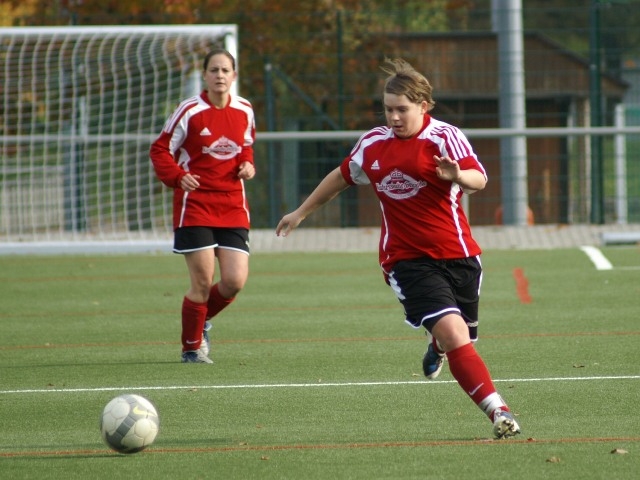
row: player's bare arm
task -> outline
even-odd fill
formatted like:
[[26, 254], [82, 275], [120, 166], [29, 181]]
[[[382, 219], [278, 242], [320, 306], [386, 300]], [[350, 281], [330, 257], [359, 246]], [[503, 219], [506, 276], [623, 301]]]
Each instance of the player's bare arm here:
[[276, 235], [285, 237], [294, 229], [310, 214], [314, 211], [334, 198], [341, 192], [348, 188], [349, 184], [344, 180], [339, 167], [329, 173], [320, 183], [303, 203], [297, 209], [283, 217], [278, 224], [276, 228]]
[[448, 157], [440, 157], [433, 155], [437, 165], [436, 170], [438, 177], [444, 180], [448, 180], [456, 183], [462, 187], [465, 193], [470, 194], [483, 189], [486, 185], [486, 178], [484, 174], [477, 170], [473, 169], [461, 170], [458, 162], [453, 160]]

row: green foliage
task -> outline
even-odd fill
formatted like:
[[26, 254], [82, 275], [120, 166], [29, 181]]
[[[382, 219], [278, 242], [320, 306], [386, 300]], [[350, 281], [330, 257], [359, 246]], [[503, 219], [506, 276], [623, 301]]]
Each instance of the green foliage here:
[[[372, 121], [368, 107], [372, 97], [378, 98], [378, 63], [389, 47], [389, 41], [382, 36], [389, 33], [491, 31], [491, 2], [487, 0], [473, 2], [462, 0], [374, 0], [367, 2], [348, 0], [320, 2], [316, 0], [281, 0], [277, 1], [249, 0], [240, 3], [217, 0], [181, 0], [122, 2], [109, 2], [108, 9], [100, 2], [51, 2], [43, 0], [27, 0], [20, 9], [13, 12], [15, 25], [54, 25], [189, 24], [232, 23], [240, 26], [241, 92], [255, 103], [260, 128], [265, 129], [265, 63], [270, 62], [283, 70], [332, 118], [338, 122], [341, 109], [348, 108], [344, 129], [356, 129]], [[528, 0], [522, 4], [525, 30], [539, 32], [584, 57], [589, 57], [590, 1], [568, 1]], [[600, 2], [602, 60], [613, 73], [618, 73], [623, 61], [636, 58], [640, 48], [640, 30], [636, 28], [640, 20], [639, 1]], [[314, 114], [291, 90], [277, 83], [277, 105], [281, 118], [302, 117]], [[291, 129], [291, 125], [286, 125], [278, 118], [278, 130]], [[338, 78], [345, 77], [341, 88]]]
[[[640, 264], [637, 246], [602, 249], [616, 268], [599, 272], [578, 249], [539, 251], [489, 251], [482, 256], [485, 269], [481, 306], [481, 337], [477, 346], [492, 372], [497, 388], [510, 404], [524, 429], [521, 438], [501, 442], [488, 440], [492, 426], [445, 371], [436, 382], [422, 381], [419, 371], [425, 336], [404, 325], [400, 306], [380, 274], [374, 254], [264, 254], [252, 256], [252, 272], [245, 291], [216, 321], [213, 332], [213, 366], [179, 364], [179, 307], [188, 281], [182, 257], [172, 255], [0, 257], [1, 304], [0, 319], [0, 403], [3, 438], [0, 444], [0, 471], [2, 478], [165, 478], [358, 479], [525, 478], [529, 479], [634, 478], [640, 467], [637, 404], [640, 387], [637, 371], [637, 274]], [[128, 390], [150, 398], [159, 410], [161, 429], [155, 444], [143, 453], [128, 456], [111, 453], [99, 438], [98, 415], [109, 399]], [[520, 304], [513, 269], [524, 271], [532, 303]]]

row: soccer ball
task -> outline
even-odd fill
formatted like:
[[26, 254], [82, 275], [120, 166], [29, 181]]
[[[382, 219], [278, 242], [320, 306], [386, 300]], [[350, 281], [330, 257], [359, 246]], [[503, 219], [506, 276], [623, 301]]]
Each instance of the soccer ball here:
[[133, 394], [123, 394], [114, 398], [105, 406], [100, 419], [100, 428], [102, 437], [106, 444], [117, 452], [129, 454], [139, 452], [153, 443], [159, 430], [159, 418], [156, 410], [152, 403], [144, 397]]

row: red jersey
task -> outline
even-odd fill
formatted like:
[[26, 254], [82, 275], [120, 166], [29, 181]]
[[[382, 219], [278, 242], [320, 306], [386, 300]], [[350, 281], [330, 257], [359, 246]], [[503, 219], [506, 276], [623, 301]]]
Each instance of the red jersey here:
[[384, 272], [389, 273], [395, 263], [402, 260], [427, 256], [434, 259], [456, 259], [479, 255], [482, 251], [472, 237], [469, 223], [459, 202], [463, 193], [461, 187], [455, 183], [437, 178], [434, 156], [447, 156], [459, 163], [461, 169], [475, 169], [486, 175], [484, 168], [478, 160], [469, 142], [459, 129], [425, 114], [423, 126], [419, 133], [408, 139], [397, 138], [389, 127], [375, 128], [362, 135], [350, 154], [341, 164], [341, 174], [350, 185], [371, 184], [379, 200], [382, 213], [381, 235], [379, 245], [379, 260]]
[[[245, 161], [253, 163], [253, 145], [255, 138], [255, 118], [250, 102], [238, 96], [232, 96], [226, 107], [219, 109], [212, 105], [205, 91], [198, 95], [182, 101], [166, 122], [161, 133], [151, 146], [150, 157], [157, 176], [166, 185], [174, 189], [173, 208], [173, 229], [185, 226], [203, 226], [237, 228], [250, 228], [249, 208], [245, 194], [244, 183], [238, 176], [238, 166]], [[180, 181], [187, 172], [199, 176], [200, 187], [190, 193], [180, 189]]]

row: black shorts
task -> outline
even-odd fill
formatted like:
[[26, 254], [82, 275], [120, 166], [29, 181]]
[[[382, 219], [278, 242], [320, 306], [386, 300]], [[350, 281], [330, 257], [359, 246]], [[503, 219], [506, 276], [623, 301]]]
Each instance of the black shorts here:
[[175, 253], [184, 254], [200, 250], [214, 248], [223, 248], [250, 253], [249, 242], [249, 230], [242, 228], [225, 228], [203, 227], [182, 227], [175, 230], [173, 252]]
[[437, 321], [444, 316], [451, 313], [459, 313], [468, 325], [477, 325], [479, 297], [482, 278], [482, 269], [479, 257], [449, 260], [436, 260], [425, 257], [417, 259], [397, 262], [389, 276], [389, 283], [405, 310], [406, 321], [415, 328], [423, 326], [430, 331]]

